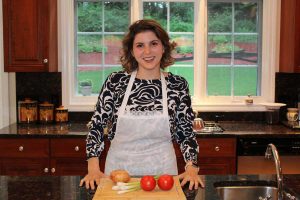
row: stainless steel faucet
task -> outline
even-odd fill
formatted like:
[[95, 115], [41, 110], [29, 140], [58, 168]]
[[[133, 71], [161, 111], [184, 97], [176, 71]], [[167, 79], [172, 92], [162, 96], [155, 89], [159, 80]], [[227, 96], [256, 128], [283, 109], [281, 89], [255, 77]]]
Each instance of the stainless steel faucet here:
[[279, 155], [276, 146], [273, 144], [268, 144], [265, 154], [265, 157], [269, 159], [273, 156], [275, 162], [276, 170], [277, 179], [278, 191], [278, 195], [280, 200], [283, 199], [283, 180], [282, 169], [281, 167]]

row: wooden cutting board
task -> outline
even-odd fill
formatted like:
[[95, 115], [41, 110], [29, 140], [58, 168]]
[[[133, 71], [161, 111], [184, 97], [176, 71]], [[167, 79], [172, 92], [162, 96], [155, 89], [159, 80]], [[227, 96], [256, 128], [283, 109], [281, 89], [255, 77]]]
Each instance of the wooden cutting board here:
[[[149, 192], [141, 190], [126, 193], [122, 194], [117, 194], [117, 191], [112, 190], [112, 186], [115, 185], [109, 178], [102, 178], [94, 196], [93, 200], [147, 200], [186, 200], [186, 198], [184, 194], [180, 185], [179, 179], [176, 177], [174, 177], [174, 185], [172, 189], [168, 191], [163, 191], [158, 188], [158, 186], [152, 191]], [[140, 181], [140, 178], [131, 178], [130, 182], [139, 181]]]

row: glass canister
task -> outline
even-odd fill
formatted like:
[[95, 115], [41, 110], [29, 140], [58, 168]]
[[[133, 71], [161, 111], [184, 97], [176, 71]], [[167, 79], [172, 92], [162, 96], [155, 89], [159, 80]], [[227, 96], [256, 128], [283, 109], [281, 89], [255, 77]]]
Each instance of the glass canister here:
[[48, 102], [43, 102], [45, 103], [39, 104], [39, 121], [42, 123], [52, 123], [54, 119], [54, 112], [53, 114], [54, 110], [54, 105]]
[[67, 122], [68, 122], [68, 109], [67, 109], [62, 106], [61, 106], [57, 108], [56, 107], [55, 120], [55, 121], [60, 123]]
[[23, 101], [19, 101], [18, 104], [18, 119], [19, 123], [35, 123], [37, 120], [37, 101], [34, 101], [29, 98], [27, 98]]

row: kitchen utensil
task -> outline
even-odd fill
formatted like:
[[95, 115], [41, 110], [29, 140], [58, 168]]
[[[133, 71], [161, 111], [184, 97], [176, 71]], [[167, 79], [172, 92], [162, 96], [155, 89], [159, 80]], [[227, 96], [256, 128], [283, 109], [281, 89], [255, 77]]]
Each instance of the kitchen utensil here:
[[[103, 178], [101, 179], [95, 194], [93, 200], [109, 200], [113, 199], [116, 200], [120, 199], [133, 200], [148, 200], [153, 199], [168, 200], [172, 199], [173, 200], [185, 200], [186, 198], [180, 185], [179, 179], [176, 177], [174, 177], [174, 185], [172, 189], [168, 191], [163, 191], [158, 188], [158, 186], [152, 191], [145, 191], [141, 190], [130, 192], [123, 194], [117, 194], [117, 191], [112, 190], [112, 187], [114, 184], [111, 179], [107, 178]], [[129, 182], [140, 181], [140, 178], [132, 178]]]

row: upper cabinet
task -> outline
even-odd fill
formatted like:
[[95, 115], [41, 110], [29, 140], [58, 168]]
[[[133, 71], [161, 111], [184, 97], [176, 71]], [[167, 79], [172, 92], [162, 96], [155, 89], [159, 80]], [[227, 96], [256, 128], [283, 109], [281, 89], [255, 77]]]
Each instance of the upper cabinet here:
[[56, 0], [2, 0], [3, 4], [3, 18], [4, 50], [4, 68], [6, 72], [56, 72], [58, 68], [57, 59], [57, 4]]
[[280, 72], [300, 72], [300, 11], [300, 0], [282, 0], [281, 3], [281, 22], [280, 45]]

